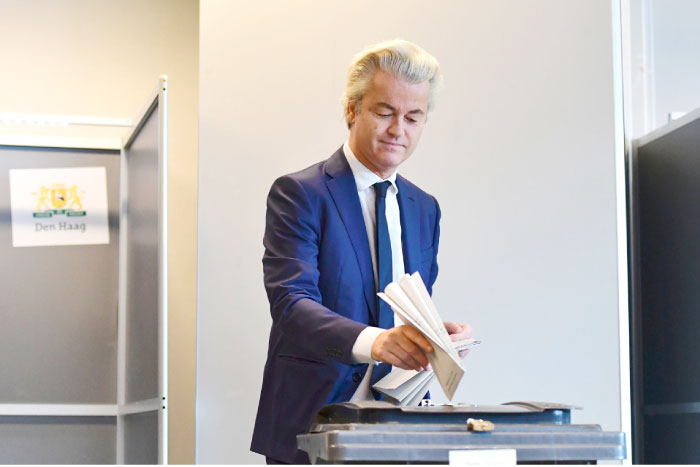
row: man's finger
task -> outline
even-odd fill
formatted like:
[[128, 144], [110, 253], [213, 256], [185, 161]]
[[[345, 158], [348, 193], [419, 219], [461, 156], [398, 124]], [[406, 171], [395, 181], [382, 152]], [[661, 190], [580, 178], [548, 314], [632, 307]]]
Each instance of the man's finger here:
[[382, 355], [381, 361], [395, 367], [403, 368], [401, 360], [390, 352], [387, 352]]
[[409, 353], [404, 350], [398, 343], [394, 342], [392, 347], [388, 350], [391, 353], [404, 364], [408, 365], [412, 367], [411, 357]]
[[375, 358], [378, 361], [389, 364], [395, 366], [402, 367], [402, 362], [400, 358], [394, 354], [389, 346], [382, 348], [378, 353]]
[[397, 332], [395, 341], [392, 341], [392, 346], [389, 350], [400, 359], [404, 365], [407, 365], [411, 369], [418, 370], [422, 369], [425, 365], [421, 363], [421, 359], [426, 359], [421, 350], [402, 334]]
[[448, 333], [449, 334], [455, 334], [461, 332], [462, 330], [461, 326], [459, 324], [452, 322], [443, 322], [444, 326]]
[[403, 332], [405, 336], [417, 345], [426, 353], [433, 352], [433, 347], [427, 339], [422, 333], [416, 329], [410, 326], [406, 326]]
[[457, 323], [445, 322], [445, 327], [452, 341], [456, 341], [470, 338], [473, 336], [472, 329], [470, 325], [466, 323]]
[[464, 338], [469, 338], [473, 337], [473, 331], [471, 326], [467, 323], [459, 323], [462, 329], [462, 333], [468, 336]]
[[398, 340], [398, 345], [418, 364], [422, 370], [428, 364], [428, 360], [421, 348], [416, 345], [409, 339], [402, 335], [403, 338]]
[[407, 370], [420, 370], [421, 368], [419, 364], [412, 357], [397, 346], [390, 352], [391, 356], [391, 362], [386, 362], [392, 364], [392, 366], [398, 367]]

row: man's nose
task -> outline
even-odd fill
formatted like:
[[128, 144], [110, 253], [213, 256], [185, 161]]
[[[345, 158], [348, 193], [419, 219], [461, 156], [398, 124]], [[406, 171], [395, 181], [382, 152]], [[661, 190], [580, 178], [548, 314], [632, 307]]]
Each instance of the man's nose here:
[[401, 136], [403, 132], [403, 125], [402, 120], [400, 117], [397, 117], [393, 118], [391, 123], [388, 129], [388, 133], [392, 136], [397, 137]]

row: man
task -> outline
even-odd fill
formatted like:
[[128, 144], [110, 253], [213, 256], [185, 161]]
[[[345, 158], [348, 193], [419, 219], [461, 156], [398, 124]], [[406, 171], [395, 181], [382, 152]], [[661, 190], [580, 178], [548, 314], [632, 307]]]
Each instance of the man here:
[[[375, 45], [358, 54], [350, 68], [343, 102], [349, 133], [348, 141], [327, 160], [275, 181], [269, 193], [264, 242], [264, 278], [273, 321], [259, 407], [251, 449], [266, 456], [268, 463], [309, 463], [305, 453], [296, 449], [296, 434], [307, 432], [317, 412], [323, 405], [363, 397], [370, 385], [388, 373], [392, 365], [405, 369], [424, 369], [428, 364], [426, 353], [434, 351], [430, 343], [416, 328], [395, 323], [392, 311], [377, 299], [376, 293], [405, 273], [419, 271], [430, 292], [438, 273], [437, 260], [440, 212], [437, 200], [397, 174], [397, 167], [410, 156], [419, 141], [432, 101], [433, 92], [440, 78], [438, 62], [421, 48], [407, 41], [396, 40]], [[444, 323], [453, 340], [471, 337], [471, 328], [466, 324]]]

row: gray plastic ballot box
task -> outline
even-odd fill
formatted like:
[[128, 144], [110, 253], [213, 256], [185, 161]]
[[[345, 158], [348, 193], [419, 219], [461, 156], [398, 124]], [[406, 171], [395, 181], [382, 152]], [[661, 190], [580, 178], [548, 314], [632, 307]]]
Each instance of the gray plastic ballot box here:
[[414, 407], [398, 407], [382, 400], [332, 404], [322, 408], [308, 434], [297, 435], [298, 448], [307, 452], [312, 463], [448, 463], [450, 451], [481, 449], [516, 449], [517, 463], [575, 463], [594, 464], [599, 460], [621, 460], [626, 458], [625, 433], [603, 431], [599, 425], [583, 425], [571, 424], [571, 406], [537, 402], [513, 402], [495, 406], [453, 405], [441, 405]]

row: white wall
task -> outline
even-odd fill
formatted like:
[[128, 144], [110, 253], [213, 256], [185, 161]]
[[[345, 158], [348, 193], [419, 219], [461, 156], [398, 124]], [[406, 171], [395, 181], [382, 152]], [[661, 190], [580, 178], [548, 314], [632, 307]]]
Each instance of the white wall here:
[[628, 13], [625, 20], [626, 48], [625, 52], [626, 70], [626, 100], [625, 105], [627, 138], [637, 138], [668, 123], [670, 113], [686, 113], [700, 107], [700, 90], [697, 85], [700, 78], [700, 31], [697, 26], [697, 19], [700, 15], [700, 3], [695, 0], [622, 0], [623, 7]]
[[700, 107], [700, 39], [700, 30], [697, 25], [700, 17], [700, 2], [693, 0], [651, 0], [651, 41], [653, 45], [654, 107], [655, 128], [667, 123], [669, 112], [688, 112]]
[[[418, 42], [440, 60], [446, 83], [417, 150], [400, 172], [437, 197], [443, 210], [439, 277], [433, 294], [444, 319], [469, 321], [484, 344], [466, 359], [467, 373], [454, 401], [491, 404], [515, 400], [555, 401], [581, 405], [586, 409], [574, 414], [574, 423], [600, 423], [607, 431], [620, 428], [613, 70], [611, 0], [447, 1], [428, 3], [412, 0], [337, 2], [264, 0], [203, 0], [200, 11], [200, 154], [197, 421], [197, 460], [201, 463], [225, 462], [236, 463], [263, 462], [262, 457], [248, 452], [265, 359], [270, 318], [262, 281], [262, 244], [266, 194], [274, 178], [328, 157], [347, 137], [339, 104], [349, 60], [363, 45], [398, 36]], [[433, 396], [444, 400], [436, 385]]]
[[[31, 0], [0, 0], [0, 62], [3, 68], [0, 74], [0, 113], [40, 113], [135, 118], [155, 90], [161, 74], [169, 74], [169, 318], [169, 460], [173, 463], [194, 463], [195, 338], [197, 142], [198, 0]], [[122, 130], [79, 127], [58, 128], [42, 127], [31, 129], [27, 127], [5, 125], [0, 127], [1, 133], [43, 133], [61, 130], [62, 134], [101, 136], [121, 135]]]

